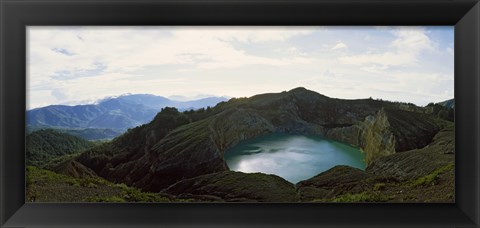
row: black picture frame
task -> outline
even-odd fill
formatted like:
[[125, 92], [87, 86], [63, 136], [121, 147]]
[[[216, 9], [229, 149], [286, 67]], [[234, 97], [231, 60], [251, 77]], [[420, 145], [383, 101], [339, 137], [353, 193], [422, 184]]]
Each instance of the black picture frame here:
[[[129, 227], [155, 226], [168, 227], [271, 227], [275, 226], [288, 227], [332, 226], [339, 227], [401, 227], [405, 226], [440, 227], [477, 227], [480, 223], [480, 158], [479, 154], [480, 108], [480, 3], [476, 0], [409, 0], [405, 1], [391, 0], [380, 1], [370, 0], [298, 0], [179, 0], [148, 1], [140, 0], [69, 0], [0, 0], [1, 29], [0, 84], [0, 227], [93, 227]], [[27, 25], [455, 25], [455, 79], [456, 119], [455, 123], [456, 143], [456, 198], [454, 204], [426, 204], [422, 203], [408, 204], [335, 204], [229, 203], [225, 204], [209, 203], [146, 204], [140, 203], [25, 203], [25, 170], [24, 161], [25, 137], [26, 29]]]

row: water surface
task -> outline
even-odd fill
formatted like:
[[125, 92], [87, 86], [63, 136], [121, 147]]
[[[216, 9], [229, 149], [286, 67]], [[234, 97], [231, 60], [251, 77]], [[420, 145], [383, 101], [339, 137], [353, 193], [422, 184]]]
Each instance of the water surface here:
[[230, 169], [247, 173], [259, 172], [277, 175], [293, 183], [310, 178], [337, 165], [346, 165], [365, 170], [365, 155], [358, 149], [336, 141], [317, 136], [311, 136], [284, 134], [271, 134], [242, 142], [225, 152], [225, 159]]

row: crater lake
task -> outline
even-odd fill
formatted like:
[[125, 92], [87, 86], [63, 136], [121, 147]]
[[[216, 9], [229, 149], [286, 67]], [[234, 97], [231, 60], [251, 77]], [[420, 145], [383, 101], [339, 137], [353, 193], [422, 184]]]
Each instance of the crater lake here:
[[296, 183], [303, 180], [310, 178], [335, 166], [340, 165], [345, 165], [365, 170], [365, 154], [357, 148], [332, 140], [317, 136], [296, 135], [275, 133], [243, 141], [225, 152], [225, 159], [227, 164], [231, 170], [247, 173], [253, 173], [258, 172], [277, 175], [292, 183]]

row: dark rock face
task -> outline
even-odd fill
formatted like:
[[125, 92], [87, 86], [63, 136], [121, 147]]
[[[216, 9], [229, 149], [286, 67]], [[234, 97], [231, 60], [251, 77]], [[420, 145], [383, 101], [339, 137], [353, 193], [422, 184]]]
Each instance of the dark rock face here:
[[378, 202], [382, 201], [397, 202], [407, 201], [412, 202], [453, 202], [454, 184], [454, 146], [455, 142], [453, 125], [449, 125], [436, 134], [431, 143], [420, 149], [415, 149], [378, 158], [369, 165], [365, 171], [345, 166], [337, 166], [310, 179], [299, 182], [296, 186], [301, 201], [342, 202]]
[[421, 149], [416, 149], [400, 153], [397, 153], [390, 156], [380, 158], [368, 166], [366, 171], [373, 174], [391, 176], [403, 180], [415, 178], [428, 174], [450, 162], [454, 162], [454, 149], [455, 143], [454, 130], [453, 126], [448, 126], [435, 135], [432, 142], [427, 146]]
[[379, 158], [399, 152], [421, 148], [429, 144], [437, 132], [446, 125], [446, 122], [424, 114], [400, 110], [386, 109], [382, 108], [373, 115], [367, 116], [364, 121], [348, 127], [333, 128], [327, 131], [326, 136], [329, 138], [348, 143], [361, 148], [366, 154], [366, 159], [367, 165]]
[[183, 194], [185, 197], [200, 196], [210, 196], [217, 197], [226, 201], [233, 202], [294, 202], [298, 201], [295, 190], [294, 185], [279, 177], [274, 175], [269, 175], [261, 173], [245, 173], [229, 171], [225, 171], [212, 174], [204, 175], [193, 178], [180, 181], [166, 189], [165, 193], [176, 195], [181, 198]]
[[[221, 103], [212, 109], [211, 113], [193, 121], [189, 115], [169, 115], [162, 112], [149, 124], [135, 128], [106, 145], [87, 151], [75, 160], [95, 171], [100, 176], [115, 182], [121, 182], [150, 191], [160, 191], [181, 180], [212, 173], [229, 170], [223, 158], [223, 153], [241, 141], [274, 132], [296, 133], [321, 135], [360, 147], [367, 154], [368, 164], [381, 157], [405, 150], [424, 147], [440, 128], [437, 120], [414, 112], [400, 111], [398, 104], [368, 99], [362, 100], [348, 100], [332, 99], [301, 87], [288, 92], [258, 95], [250, 98], [233, 99], [228, 102]], [[422, 126], [415, 130], [413, 126]], [[420, 135], [420, 140], [415, 139]]]
[[400, 152], [424, 147], [430, 143], [439, 130], [447, 125], [446, 121], [442, 121], [428, 115], [399, 110], [387, 110], [386, 114], [392, 130], [391, 130], [395, 138], [395, 151]]

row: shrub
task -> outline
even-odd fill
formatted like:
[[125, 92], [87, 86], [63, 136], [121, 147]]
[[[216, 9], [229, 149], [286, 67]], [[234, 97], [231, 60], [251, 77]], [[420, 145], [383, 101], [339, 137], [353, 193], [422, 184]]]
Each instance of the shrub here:
[[453, 169], [454, 165], [453, 163], [442, 167], [427, 175], [421, 177], [413, 181], [412, 184], [413, 186], [430, 185], [435, 185], [437, 181], [439, 175], [449, 170]]

